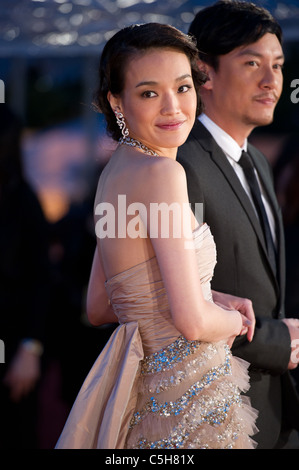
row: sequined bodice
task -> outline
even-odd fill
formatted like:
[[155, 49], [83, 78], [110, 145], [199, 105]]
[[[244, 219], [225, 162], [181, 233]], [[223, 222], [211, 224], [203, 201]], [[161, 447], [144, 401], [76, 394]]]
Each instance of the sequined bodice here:
[[[142, 340], [145, 355], [151, 354], [170, 344], [178, 338], [180, 334], [173, 324], [166, 293], [157, 260], [154, 256], [149, 260], [120, 273], [106, 281], [106, 289], [115, 313], [118, 317], [120, 324], [131, 322], [137, 322]], [[214, 240], [208, 226], [204, 223], [193, 232], [194, 241], [198, 263], [198, 267], [204, 296], [208, 300], [212, 300], [210, 283], [216, 262], [216, 252]]]

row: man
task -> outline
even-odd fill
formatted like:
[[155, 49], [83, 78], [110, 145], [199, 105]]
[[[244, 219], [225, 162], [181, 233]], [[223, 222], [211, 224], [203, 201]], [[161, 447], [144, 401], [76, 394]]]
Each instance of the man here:
[[[260, 448], [299, 447], [298, 434], [294, 429], [299, 429], [299, 404], [288, 370], [297, 367], [291, 348], [291, 342], [299, 338], [298, 320], [284, 318], [284, 251], [283, 230], [279, 207], [275, 196], [268, 162], [260, 152], [247, 142], [247, 137], [256, 126], [267, 125], [272, 121], [274, 109], [282, 91], [282, 67], [284, 59], [281, 44], [281, 28], [268, 11], [246, 2], [224, 0], [199, 11], [191, 24], [189, 32], [196, 37], [198, 43], [200, 67], [207, 73], [207, 81], [202, 87], [202, 96], [205, 112], [195, 124], [188, 140], [179, 150], [178, 159], [186, 170], [190, 203], [204, 203], [204, 221], [210, 225], [217, 247], [217, 262], [212, 286], [213, 290], [248, 298], [252, 301], [256, 317], [256, 325], [254, 337], [251, 343], [243, 336], [236, 339], [232, 352], [250, 363], [251, 388], [248, 393], [253, 406], [260, 412], [257, 424], [259, 431], [254, 437]], [[244, 157], [253, 161], [263, 204], [260, 209], [254, 190], [250, 188], [251, 181], [247, 179], [250, 161], [241, 166], [242, 150], [247, 151]], [[289, 444], [291, 436], [295, 436], [295, 444]], [[266, 210], [267, 221], [262, 219]]]

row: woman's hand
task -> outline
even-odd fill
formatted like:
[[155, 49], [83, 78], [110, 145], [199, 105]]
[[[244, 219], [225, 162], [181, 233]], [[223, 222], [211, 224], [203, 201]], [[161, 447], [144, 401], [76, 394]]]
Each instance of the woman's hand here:
[[291, 344], [291, 353], [290, 360], [288, 366], [289, 371], [298, 367], [299, 359], [299, 319], [293, 318], [285, 318], [281, 320], [288, 328], [290, 336]]
[[243, 325], [240, 334], [241, 335], [247, 334], [247, 338], [250, 343], [254, 337], [255, 324], [256, 322], [251, 300], [244, 298], [234, 296], [229, 294], [221, 293], [216, 291], [212, 291], [213, 299], [216, 304], [224, 309], [229, 310], [235, 310], [239, 311], [242, 317], [242, 321]]

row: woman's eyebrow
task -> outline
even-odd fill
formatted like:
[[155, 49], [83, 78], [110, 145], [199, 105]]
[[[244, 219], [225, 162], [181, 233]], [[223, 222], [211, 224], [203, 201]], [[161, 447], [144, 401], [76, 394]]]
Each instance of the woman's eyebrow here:
[[[136, 88], [142, 86], [146, 85], [147, 86], [157, 85], [158, 83], [158, 82], [150, 80], [149, 81], [145, 81], [139, 82], [136, 86]], [[176, 83], [177, 82], [184, 80], [186, 78], [192, 78], [190, 74], [188, 73], [187, 73], [175, 79]]]

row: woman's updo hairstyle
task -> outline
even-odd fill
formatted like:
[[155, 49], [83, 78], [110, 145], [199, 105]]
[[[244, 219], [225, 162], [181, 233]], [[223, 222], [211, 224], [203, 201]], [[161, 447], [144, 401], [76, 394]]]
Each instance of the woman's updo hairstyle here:
[[113, 37], [109, 39], [104, 48], [101, 56], [99, 68], [99, 86], [95, 96], [94, 103], [98, 111], [105, 115], [107, 126], [107, 132], [114, 140], [118, 141], [121, 136], [121, 132], [116, 122], [116, 119], [107, 97], [109, 91], [116, 96], [121, 94], [124, 88], [126, 66], [135, 55], [153, 49], [174, 49], [185, 54], [188, 58], [190, 62], [193, 80], [197, 96], [197, 115], [201, 113], [202, 107], [199, 91], [201, 85], [205, 82], [206, 78], [204, 74], [200, 71], [197, 64], [198, 52], [195, 41], [189, 36], [183, 33], [174, 27], [167, 25], [156, 23], [149, 23], [145, 24], [129, 26], [116, 33]]

